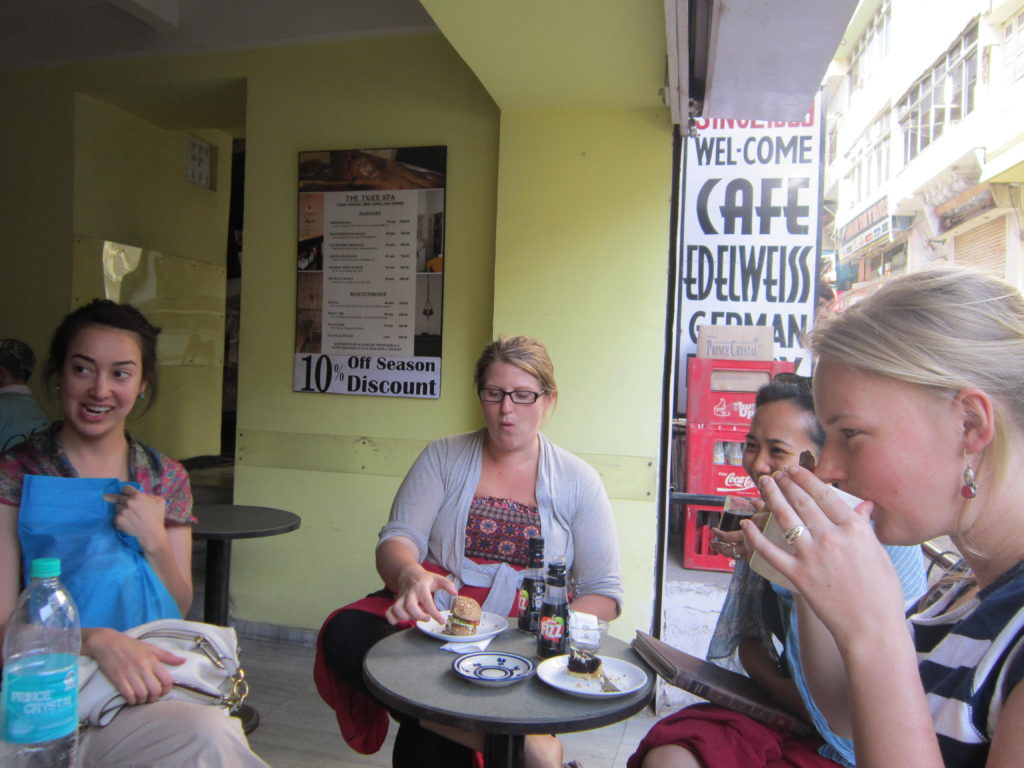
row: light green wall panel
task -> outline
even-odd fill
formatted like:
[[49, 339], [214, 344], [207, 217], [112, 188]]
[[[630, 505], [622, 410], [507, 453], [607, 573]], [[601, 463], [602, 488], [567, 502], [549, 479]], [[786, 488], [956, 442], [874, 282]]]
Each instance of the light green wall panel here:
[[[73, 239], [71, 230], [74, 144], [73, 100], [54, 98], [54, 90], [67, 79], [66, 73], [49, 71], [41, 73], [7, 72], [0, 74], [0, 100], [5, 106], [0, 125], [0, 166], [3, 170], [3, 182], [0, 186], [0, 252], [4, 269], [4, 289], [0, 309], [0, 327], [4, 336], [14, 336], [30, 343], [41, 361], [58, 318], [68, 311], [71, 289], [70, 255]], [[42, 402], [53, 415], [57, 411], [56, 399], [48, 395]], [[43, 392], [42, 379], [36, 378], [29, 382], [37, 393]]]
[[[230, 182], [231, 139], [224, 132], [203, 130], [171, 130], [157, 126], [136, 115], [87, 96], [75, 96], [75, 196], [73, 224], [76, 234], [139, 246], [221, 266], [225, 264]], [[186, 178], [187, 141], [190, 133], [214, 146], [219, 184], [213, 191], [188, 182]]]
[[559, 403], [544, 430], [554, 441], [584, 457], [601, 471], [618, 522], [625, 592], [624, 617], [614, 625], [617, 634], [650, 627], [654, 594], [658, 516], [657, 469], [659, 463], [671, 185], [671, 124], [664, 110], [580, 110], [511, 111], [502, 114], [495, 276], [495, 331], [535, 335], [546, 343], [554, 361], [560, 392]]
[[[137, 116], [87, 96], [75, 96], [75, 191], [71, 305], [76, 307], [98, 297], [133, 303], [156, 325], [163, 329], [159, 342], [162, 391], [154, 406], [132, 426], [133, 434], [170, 455], [180, 457], [219, 453], [226, 281], [225, 258], [230, 185], [223, 183], [214, 191], [187, 182], [185, 174], [187, 132], [160, 128]], [[214, 158], [222, 166], [216, 176], [229, 180], [230, 138], [218, 131], [202, 131], [203, 138], [217, 147]], [[125, 249], [104, 249], [104, 241], [121, 243]]]
[[236, 484], [245, 490], [236, 494], [236, 502], [279, 507], [300, 514], [302, 521], [299, 530], [271, 538], [237, 541], [233, 547], [231, 592], [234, 614], [244, 619], [317, 629], [330, 611], [382, 587], [373, 562], [378, 531], [385, 524], [392, 498], [400, 482], [400, 478], [239, 466], [236, 470]]
[[612, 502], [618, 529], [621, 557], [621, 565], [625, 594], [622, 613], [611, 625], [609, 633], [627, 642], [633, 638], [636, 629], [650, 630], [653, 617], [654, 597], [654, 571], [656, 564], [656, 552], [654, 542], [654, 523], [655, 505], [650, 502], [626, 501], [612, 498]]
[[[284, 433], [245, 429], [240, 432], [237, 460], [240, 465], [300, 469], [324, 472], [402, 477], [428, 441], [370, 437], [363, 435], [313, 435], [306, 433]], [[657, 472], [652, 460], [641, 457], [610, 456], [603, 454], [578, 454], [598, 471], [611, 498], [648, 501], [657, 494]]]
[[[498, 113], [488, 95], [440, 37], [413, 37], [264, 52], [248, 73], [247, 194], [240, 364], [239, 428], [243, 430], [317, 434], [358, 434], [378, 438], [427, 439], [476, 427], [480, 418], [471, 383], [473, 361], [490, 336], [498, 122]], [[295, 329], [297, 158], [299, 151], [440, 145], [448, 146], [444, 315], [441, 398], [433, 401], [292, 392], [291, 368]]]
[[671, 189], [671, 127], [666, 112], [658, 110], [554, 110], [503, 114], [495, 287], [495, 331], [520, 332], [538, 336], [550, 347], [562, 396], [546, 433], [572, 451], [617, 455], [656, 456], [663, 366], [669, 235], [668, 226]]
[[[480, 424], [479, 406], [472, 389], [472, 364], [491, 333], [495, 202], [499, 115], [489, 96], [441, 37], [412, 37], [268, 51], [252, 59], [248, 70], [247, 169], [236, 493], [239, 502], [282, 506], [304, 517], [301, 531], [261, 543], [264, 549], [238, 547], [232, 573], [237, 615], [248, 620], [318, 628], [328, 611], [381, 586], [373, 564], [373, 549], [402, 476], [426, 441], [445, 434], [473, 429]], [[441, 399], [421, 400], [292, 392], [291, 368], [294, 353], [297, 216], [297, 159], [299, 151], [440, 145], [448, 146], [444, 315]]]

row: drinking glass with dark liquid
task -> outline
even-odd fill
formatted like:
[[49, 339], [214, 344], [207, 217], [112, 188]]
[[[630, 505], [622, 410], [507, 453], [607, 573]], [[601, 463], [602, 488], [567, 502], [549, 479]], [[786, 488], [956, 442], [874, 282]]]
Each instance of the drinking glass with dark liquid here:
[[758, 510], [752, 502], [746, 498], [735, 496], [726, 496], [718, 527], [722, 532], [740, 531], [740, 520], [751, 518]]

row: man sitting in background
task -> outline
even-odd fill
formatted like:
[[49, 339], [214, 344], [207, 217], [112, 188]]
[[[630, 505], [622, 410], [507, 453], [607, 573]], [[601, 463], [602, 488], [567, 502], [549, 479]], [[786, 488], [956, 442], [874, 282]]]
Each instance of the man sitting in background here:
[[6, 450], [21, 442], [32, 432], [44, 428], [50, 423], [26, 384], [35, 367], [35, 355], [29, 346], [20, 340], [9, 338], [0, 340], [0, 450]]

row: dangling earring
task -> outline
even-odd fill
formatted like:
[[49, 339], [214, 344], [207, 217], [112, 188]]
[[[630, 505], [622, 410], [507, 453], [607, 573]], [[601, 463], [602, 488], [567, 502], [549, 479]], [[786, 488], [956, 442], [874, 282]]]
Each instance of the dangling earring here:
[[975, 473], [965, 450], [964, 455], [967, 460], [967, 464], [963, 474], [963, 484], [961, 488], [961, 494], [963, 498], [969, 500], [977, 496], [978, 490]]

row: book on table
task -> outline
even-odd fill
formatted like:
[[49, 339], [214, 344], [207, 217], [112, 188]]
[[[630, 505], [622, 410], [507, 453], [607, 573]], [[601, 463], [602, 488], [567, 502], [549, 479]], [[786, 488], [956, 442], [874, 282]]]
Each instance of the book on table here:
[[752, 718], [802, 737], [815, 735], [814, 727], [801, 717], [789, 711], [776, 702], [750, 678], [680, 650], [642, 631], [638, 631], [631, 645], [641, 658], [661, 677], [674, 686], [687, 691], [712, 703], [747, 715]]

